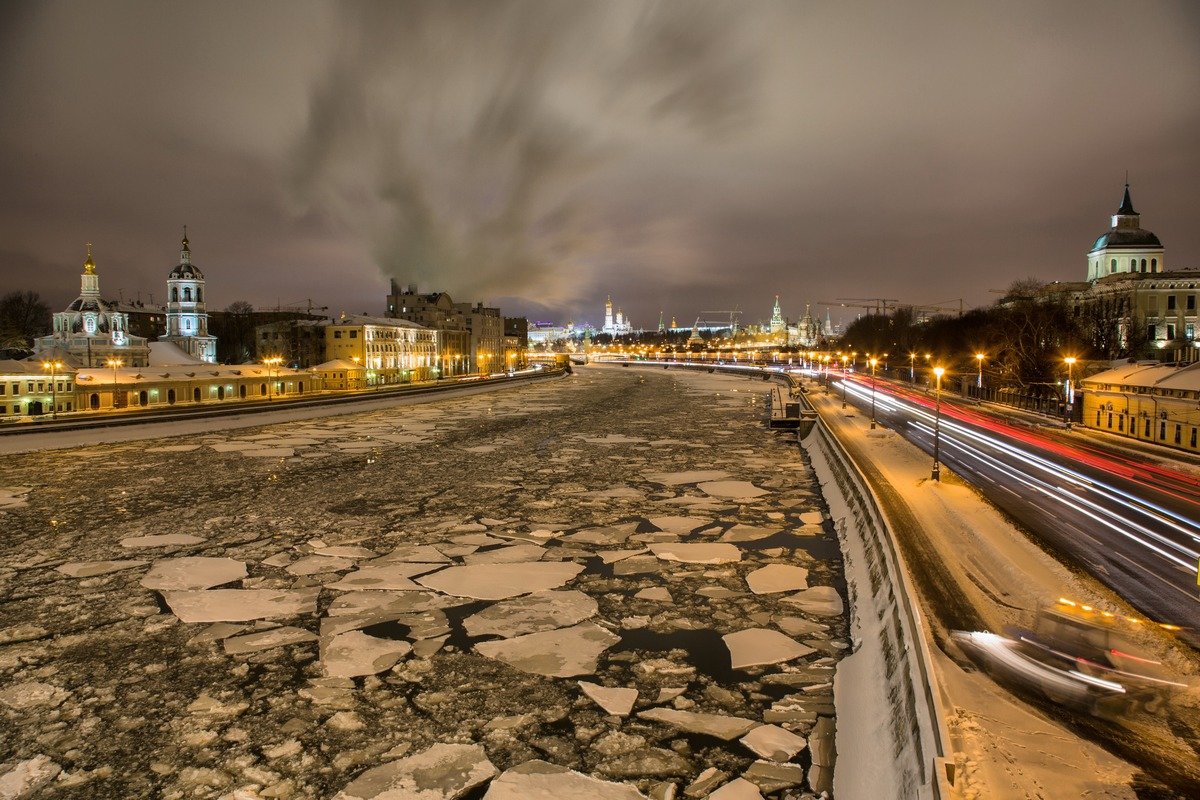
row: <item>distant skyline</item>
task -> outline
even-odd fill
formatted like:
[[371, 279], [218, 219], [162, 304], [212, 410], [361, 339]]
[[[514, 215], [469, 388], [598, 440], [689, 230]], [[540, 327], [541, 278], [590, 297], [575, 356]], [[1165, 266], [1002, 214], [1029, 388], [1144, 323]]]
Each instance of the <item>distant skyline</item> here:
[[211, 310], [242, 299], [262, 307], [312, 302], [335, 313], [382, 313], [390, 278], [542, 320], [600, 323], [607, 294], [640, 328], [657, 328], [659, 311], [688, 325], [699, 312], [741, 307], [744, 323], [766, 321], [777, 293], [788, 318], [840, 297], [887, 297], [914, 304], [987, 305], [1015, 279], [1083, 280], [1086, 252], [1120, 202], [1126, 171], [1143, 225], [1161, 237], [1169, 268], [1200, 267], [1200, 4], [1119, 2], [854, 4], [662, 2], [539, 2], [254, 3], [12, 2], [0, 6], [0, 154], [0, 290], [37, 290], [56, 311], [76, 295], [85, 242], [92, 241], [104, 296], [160, 300], [186, 223], [195, 262], [206, 274]]

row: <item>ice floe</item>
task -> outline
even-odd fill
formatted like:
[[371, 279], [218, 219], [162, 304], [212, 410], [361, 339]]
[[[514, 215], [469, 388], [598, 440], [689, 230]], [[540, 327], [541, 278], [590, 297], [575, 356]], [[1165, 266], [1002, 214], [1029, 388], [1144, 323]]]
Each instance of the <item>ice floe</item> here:
[[57, 571], [67, 576], [79, 578], [93, 577], [143, 566], [149, 563], [143, 560], [112, 560], [110, 561], [78, 562], [69, 562], [55, 567]]
[[571, 626], [595, 616], [598, 610], [597, 602], [588, 595], [576, 590], [561, 591], [546, 591], [496, 603], [465, 619], [462, 625], [469, 636], [497, 635], [506, 638]]
[[747, 481], [727, 480], [702, 482], [698, 484], [698, 488], [708, 494], [715, 497], [738, 500], [753, 499], [770, 493], [769, 491], [762, 489]]
[[770, 564], [748, 574], [745, 581], [754, 594], [764, 594], [802, 590], [808, 588], [807, 580], [808, 570], [802, 567], [783, 564]]
[[754, 628], [728, 634], [722, 637], [730, 653], [732, 669], [741, 669], [746, 667], [779, 663], [806, 656], [816, 651], [812, 647], [802, 644], [779, 632], [770, 629]]
[[168, 591], [163, 593], [164, 600], [176, 616], [185, 623], [209, 622], [238, 622], [315, 613], [319, 587], [303, 589], [221, 589]]
[[418, 578], [416, 583], [455, 596], [487, 600], [498, 600], [562, 586], [584, 570], [583, 565], [565, 562], [531, 562], [512, 564], [484, 564], [450, 567], [436, 573]]
[[697, 713], [665, 708], [652, 708], [638, 713], [638, 717], [653, 720], [687, 732], [704, 734], [725, 740], [730, 740], [741, 737], [760, 724], [756, 721], [739, 717], [705, 713]]
[[719, 481], [731, 477], [729, 472], [718, 470], [694, 470], [688, 471], [645, 474], [647, 481], [668, 486], [674, 486], [706, 482]]
[[226, 653], [230, 655], [238, 655], [266, 650], [293, 644], [316, 641], [318, 637], [309, 631], [293, 626], [286, 626], [259, 632], [225, 638], [222, 643]]
[[764, 725], [752, 730], [740, 739], [741, 743], [762, 758], [777, 762], [788, 762], [798, 753], [807, 747], [807, 739], [777, 725]]
[[498, 773], [480, 745], [438, 743], [424, 751], [368, 770], [359, 776], [335, 796], [334, 800], [454, 800], [486, 782]]
[[648, 800], [646, 796], [630, 785], [601, 780], [545, 761], [536, 760], [524, 763], [506, 771], [493, 780], [484, 796], [484, 800]]
[[199, 557], [182, 557], [156, 561], [140, 581], [143, 587], [160, 591], [173, 590], [203, 590], [240, 580], [247, 577], [246, 567], [242, 562], [229, 558]]
[[716, 542], [717, 543], [652, 543], [647, 546], [656, 557], [663, 560], [699, 564], [719, 564], [741, 561], [742, 551], [732, 544]]
[[783, 602], [793, 604], [803, 611], [817, 616], [832, 617], [840, 616], [844, 610], [844, 604], [836, 589], [829, 586], [816, 586], [782, 599]]
[[482, 642], [475, 645], [475, 650], [481, 654], [504, 662], [522, 671], [553, 677], [573, 677], [593, 674], [596, 670], [597, 660], [603, 652], [617, 643], [620, 638], [594, 623], [586, 622], [571, 627], [529, 634], [499, 641]]
[[126, 537], [119, 542], [121, 546], [127, 548], [148, 548], [172, 546], [184, 546], [201, 543], [205, 541], [202, 537], [189, 534], [160, 534], [130, 537]]
[[373, 637], [356, 630], [322, 640], [321, 661], [327, 676], [349, 678], [376, 674], [388, 670], [413, 649], [408, 642]]
[[610, 715], [619, 716], [629, 716], [638, 697], [638, 691], [634, 688], [606, 687], [583, 681], [578, 681], [579, 685], [585, 694]]

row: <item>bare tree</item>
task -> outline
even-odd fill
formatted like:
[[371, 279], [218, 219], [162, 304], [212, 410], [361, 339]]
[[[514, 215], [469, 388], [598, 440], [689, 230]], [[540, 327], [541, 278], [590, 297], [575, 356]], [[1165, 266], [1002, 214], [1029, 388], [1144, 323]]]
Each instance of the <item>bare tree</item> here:
[[18, 353], [27, 353], [32, 351], [33, 339], [51, 332], [51, 313], [49, 307], [35, 291], [13, 291], [0, 298], [0, 350], [12, 351]]

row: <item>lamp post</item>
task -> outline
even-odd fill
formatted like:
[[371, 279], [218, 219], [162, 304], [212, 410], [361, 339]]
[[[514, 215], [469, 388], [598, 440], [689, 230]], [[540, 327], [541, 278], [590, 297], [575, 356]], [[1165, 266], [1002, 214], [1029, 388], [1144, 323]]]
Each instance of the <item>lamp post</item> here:
[[982, 389], [982, 364], [986, 354], [980, 353], [976, 353], [975, 356], [978, 365], [977, 384], [977, 388]]
[[915, 359], [916, 355], [915, 352], [910, 352], [910, 384], [915, 385]]
[[877, 358], [872, 357], [869, 361], [871, 368], [871, 418], [870, 429], [876, 429], [876, 416], [875, 412], [876, 406], [875, 400], [876, 392], [875, 372], [878, 361]]
[[272, 376], [272, 372], [275, 367], [282, 363], [282, 357], [271, 357], [263, 360], [263, 362], [268, 368], [268, 401], [273, 400], [274, 386], [274, 380]]
[[117, 409], [117, 368], [123, 365], [123, 360], [115, 358], [110, 358], [106, 360], [105, 364], [111, 368], [113, 372], [112, 397], [112, 408]]
[[1064, 359], [1068, 369], [1068, 375], [1064, 399], [1064, 403], [1065, 425], [1068, 430], [1071, 429], [1073, 418], [1073, 399], [1072, 368], [1077, 359], [1073, 356], [1069, 356]]
[[843, 390], [842, 407], [843, 409], [847, 406], [846, 386], [847, 376], [846, 363], [846, 359], [844, 355], [842, 358], [842, 374]]
[[50, 380], [52, 396], [52, 419], [56, 419], [57, 415], [57, 396], [55, 380], [56, 380], [56, 370], [62, 367], [64, 363], [52, 360], [47, 362], [42, 362], [43, 370], [50, 370]]
[[355, 377], [359, 378], [360, 384], [359, 388], [362, 388], [362, 379], [358, 377], [358, 373], [361, 361], [360, 357], [356, 356], [351, 356], [351, 360], [355, 365]]
[[934, 444], [932, 474], [931, 479], [940, 482], [940, 390], [941, 380], [945, 371], [943, 367], [938, 366], [934, 368], [934, 374], [936, 378], [935, 412]]

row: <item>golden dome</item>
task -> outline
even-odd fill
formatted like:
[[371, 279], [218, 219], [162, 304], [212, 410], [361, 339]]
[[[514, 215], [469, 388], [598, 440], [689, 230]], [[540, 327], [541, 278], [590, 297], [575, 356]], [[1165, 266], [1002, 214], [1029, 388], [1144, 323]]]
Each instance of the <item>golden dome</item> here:
[[84, 273], [89, 275], [96, 274], [96, 266], [91, 251], [92, 245], [89, 241], [87, 244], [87, 257], [83, 264]]

